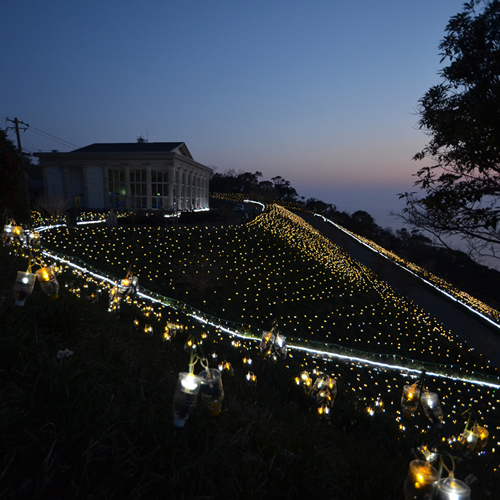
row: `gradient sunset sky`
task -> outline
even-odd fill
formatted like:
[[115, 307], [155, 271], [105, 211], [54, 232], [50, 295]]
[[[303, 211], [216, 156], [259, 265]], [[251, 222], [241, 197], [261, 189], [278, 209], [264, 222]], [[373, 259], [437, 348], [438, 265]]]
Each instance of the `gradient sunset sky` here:
[[20, 0], [3, 2], [0, 8], [0, 64], [2, 71], [0, 110], [2, 119], [16, 117], [33, 127], [22, 134], [23, 149], [29, 152], [74, 149], [44, 137], [35, 128], [81, 147], [96, 142], [135, 142], [140, 134], [152, 142], [185, 141], [195, 160], [221, 171], [262, 171], [264, 180], [279, 175], [289, 180], [301, 196], [319, 198], [349, 212], [366, 209], [383, 226], [399, 224], [386, 214], [401, 207], [396, 193], [413, 189], [413, 173], [424, 164], [410, 160], [429, 139], [416, 126], [418, 101], [429, 88], [440, 81], [438, 48], [449, 18], [462, 10], [463, 1], [455, 0], [265, 0], [157, 0], [127, 1]]

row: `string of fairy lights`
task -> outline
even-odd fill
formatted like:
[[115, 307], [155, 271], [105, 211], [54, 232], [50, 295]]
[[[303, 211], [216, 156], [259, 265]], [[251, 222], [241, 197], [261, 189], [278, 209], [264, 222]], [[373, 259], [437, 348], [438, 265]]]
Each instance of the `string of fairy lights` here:
[[[379, 281], [375, 275], [286, 209], [275, 205], [245, 226], [221, 228], [122, 228], [109, 232], [97, 225], [79, 227], [72, 232], [57, 224], [43, 231], [44, 246], [40, 254], [47, 260], [58, 260], [78, 275], [85, 283], [81, 286], [66, 286], [70, 291], [82, 296], [89, 292], [92, 282], [95, 289], [111, 289], [119, 283], [102, 272], [96, 272], [94, 266], [103, 265], [115, 275], [130, 273], [141, 277], [141, 284], [156, 285], [156, 291], [150, 292], [142, 289], [133, 297], [124, 298], [158, 319], [163, 315], [166, 322], [165, 332], [174, 330], [170, 310], [193, 299], [198, 307], [189, 307], [185, 315], [213, 330], [215, 337], [225, 334], [238, 339], [232, 342], [235, 349], [251, 351], [261, 336], [248, 333], [267, 331], [270, 320], [277, 321], [282, 331], [286, 333], [288, 350], [285, 363], [291, 369], [299, 364], [301, 371], [320, 381], [316, 396], [325, 395], [331, 380], [340, 381], [339, 393], [354, 394], [370, 416], [385, 410], [395, 413], [403, 437], [415, 424], [405, 421], [399, 409], [400, 387], [419, 378], [421, 370], [353, 355], [331, 352], [304, 345], [316, 337], [319, 342], [339, 342], [351, 347], [373, 348], [373, 354], [416, 353], [415, 360], [422, 363], [430, 359], [443, 365], [461, 365], [464, 376], [451, 376], [438, 371], [427, 371], [426, 381], [439, 395], [450, 425], [460, 427], [464, 407], [473, 408], [479, 418], [488, 420], [493, 454], [499, 428], [494, 426], [492, 417], [500, 400], [495, 392], [500, 386], [497, 379], [490, 382], [472, 378], [473, 370], [493, 372], [486, 361], [476, 358], [469, 364], [470, 350], [413, 304], [395, 294], [386, 283]], [[179, 277], [190, 272], [194, 268], [192, 283], [183, 284]], [[216, 318], [237, 319], [242, 328], [231, 328], [228, 321]], [[75, 255], [82, 257], [93, 266], [74, 264]], [[224, 286], [227, 301], [217, 300], [217, 291]], [[286, 306], [294, 313], [287, 316], [279, 313]], [[169, 289], [171, 300], [157, 293]], [[200, 312], [205, 305], [211, 308], [211, 315]], [[153, 327], [148, 323], [143, 332], [151, 334]], [[199, 286], [206, 286], [205, 293], [200, 293]], [[328, 404], [318, 406], [324, 411]], [[175, 313], [184, 312], [181, 306]]]

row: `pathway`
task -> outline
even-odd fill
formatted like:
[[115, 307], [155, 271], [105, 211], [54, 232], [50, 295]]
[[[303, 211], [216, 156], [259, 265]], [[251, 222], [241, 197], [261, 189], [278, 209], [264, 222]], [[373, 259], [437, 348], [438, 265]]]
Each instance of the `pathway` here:
[[319, 217], [310, 215], [300, 214], [303, 219], [329, 239], [340, 246], [354, 258], [369, 268], [396, 291], [406, 296], [416, 304], [438, 320], [445, 328], [450, 330], [461, 341], [488, 359], [491, 365], [500, 369], [500, 329], [489, 325], [479, 318], [475, 318], [461, 306], [447, 298], [419, 279], [377, 253], [369, 249], [353, 238]]

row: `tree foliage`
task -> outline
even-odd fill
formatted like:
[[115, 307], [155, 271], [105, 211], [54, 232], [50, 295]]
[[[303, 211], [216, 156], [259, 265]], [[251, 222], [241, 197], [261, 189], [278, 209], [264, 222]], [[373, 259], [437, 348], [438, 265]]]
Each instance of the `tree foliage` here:
[[258, 199], [262, 199], [267, 202], [278, 200], [287, 201], [295, 201], [298, 196], [297, 191], [292, 187], [290, 182], [280, 176], [273, 177], [270, 181], [258, 181], [262, 174], [259, 170], [254, 173], [246, 172], [241, 172], [237, 174], [232, 170], [223, 174], [215, 173], [210, 180], [210, 192], [239, 193], [250, 195]]
[[500, 0], [472, 0], [463, 6], [463, 11], [450, 19], [446, 28], [446, 35], [439, 45], [441, 60], [449, 63], [440, 72], [443, 81], [429, 89], [419, 102], [419, 127], [430, 136], [430, 140], [423, 150], [414, 156], [415, 160], [431, 159], [433, 163], [418, 170], [416, 185], [425, 193], [419, 198], [414, 192], [400, 195], [407, 200], [402, 215], [403, 219], [415, 226], [431, 232], [439, 238], [451, 234], [458, 234], [469, 242], [473, 250], [479, 253], [494, 253], [500, 242], [499, 224], [500, 220], [500, 6]]
[[26, 199], [23, 176], [24, 172], [22, 168], [22, 158], [17, 149], [4, 130], [0, 129], [0, 214], [5, 221], [5, 219], [14, 218], [19, 223], [29, 219], [28, 207], [26, 205]]

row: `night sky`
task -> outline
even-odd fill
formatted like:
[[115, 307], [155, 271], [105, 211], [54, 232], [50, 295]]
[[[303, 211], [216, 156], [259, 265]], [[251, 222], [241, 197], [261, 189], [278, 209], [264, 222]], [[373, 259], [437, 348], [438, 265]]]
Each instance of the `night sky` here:
[[74, 149], [39, 133], [44, 131], [80, 147], [96, 142], [133, 142], [141, 135], [151, 142], [184, 141], [197, 161], [223, 172], [232, 168], [238, 171], [262, 171], [264, 180], [281, 174], [302, 196], [319, 198], [351, 213], [358, 209], [369, 211], [381, 226], [399, 224], [386, 214], [401, 207], [396, 193], [413, 189], [413, 173], [423, 165], [410, 159], [426, 144], [428, 137], [416, 128], [418, 99], [439, 80], [440, 59], [438, 47], [449, 18], [462, 10], [462, 0], [343, 0], [219, 1], [215, 0], [99, 1], [3, 1], [0, 10], [0, 66], [2, 70], [0, 107], [1, 119], [17, 117], [32, 127], [22, 135], [23, 148], [29, 152]]

